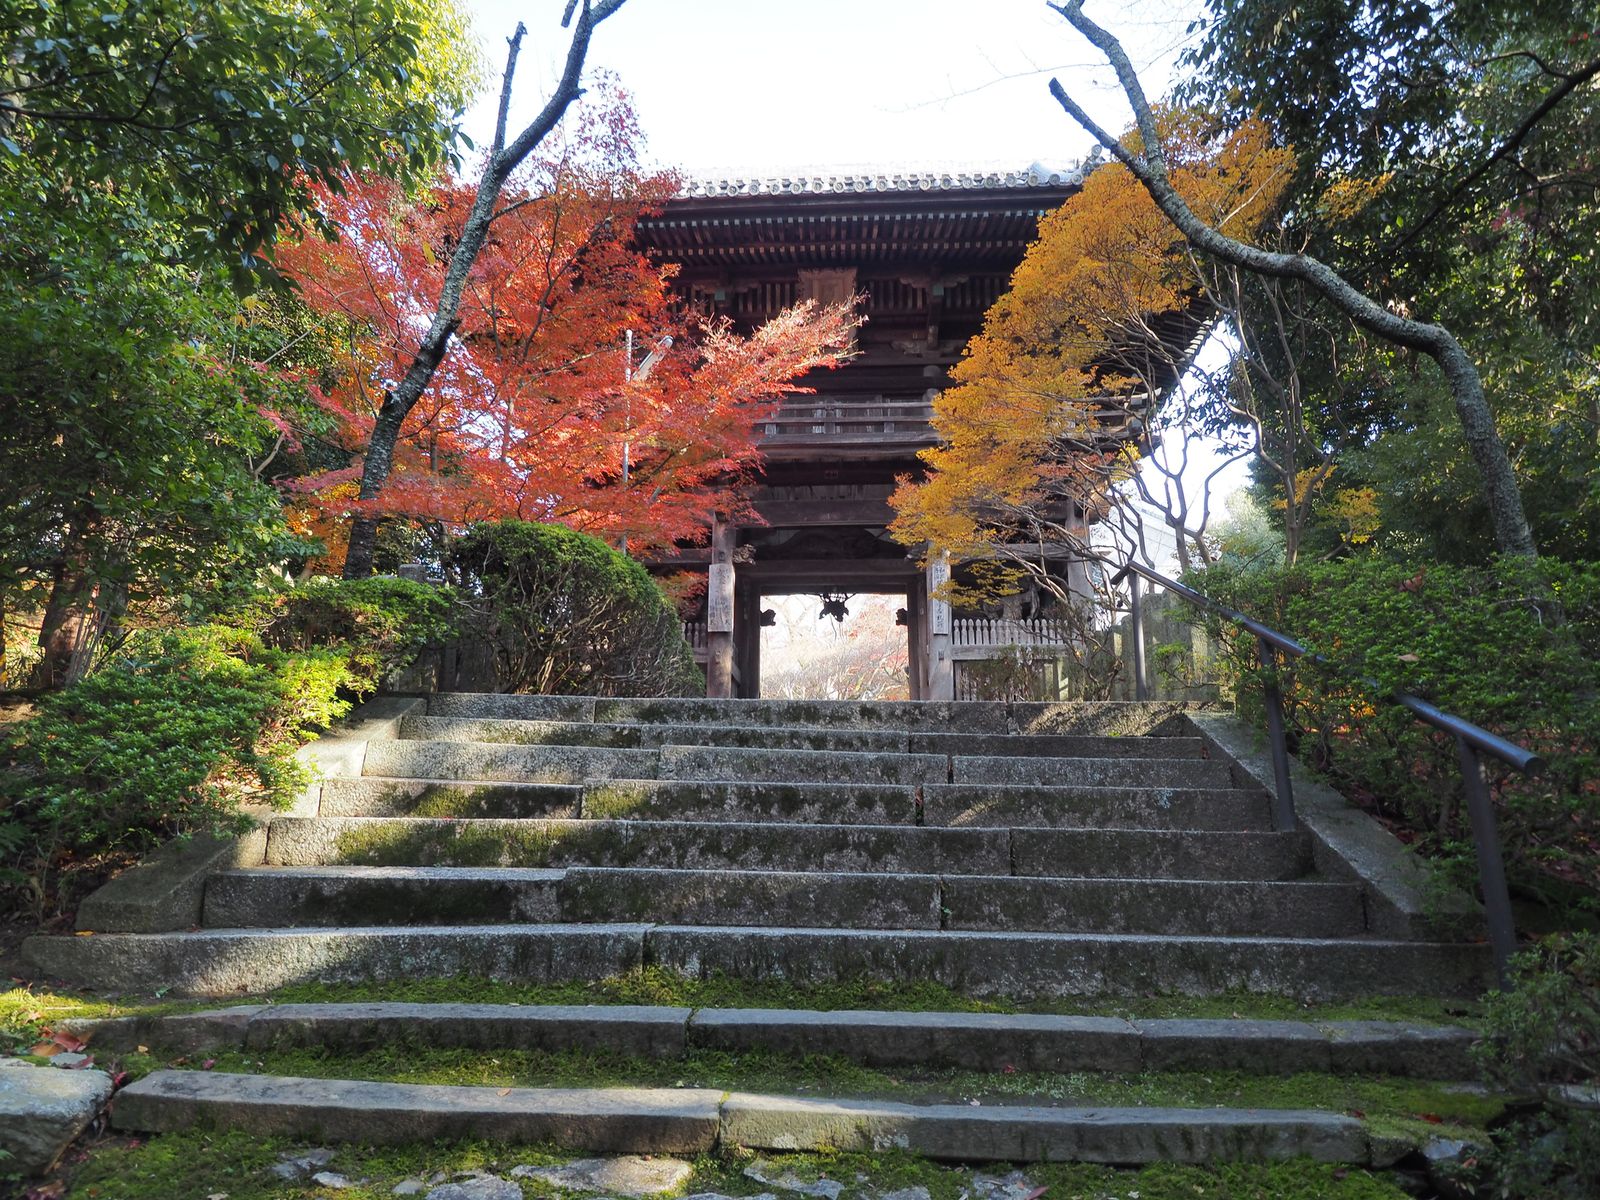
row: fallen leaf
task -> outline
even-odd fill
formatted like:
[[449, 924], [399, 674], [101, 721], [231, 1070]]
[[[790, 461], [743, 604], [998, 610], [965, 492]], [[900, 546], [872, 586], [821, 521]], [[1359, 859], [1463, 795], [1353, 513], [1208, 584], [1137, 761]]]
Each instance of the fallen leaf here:
[[508, 1087], [497, 1090], [499, 1091], [496, 1093], [500, 1096], [505, 1096], [509, 1094], [512, 1089]]
[[210, 1070], [214, 1067], [215, 1059], [206, 1059], [201, 1065], [201, 1070]]
[[1443, 1124], [1443, 1118], [1438, 1115], [1430, 1113], [1420, 1113], [1419, 1116], [1421, 1120], [1431, 1124]]
[[138, 1045], [135, 1050], [141, 1054], [148, 1054], [149, 1050], [147, 1046], [143, 1045]]
[[63, 1048], [53, 1041], [47, 1041], [36, 1044], [28, 1051], [29, 1055], [37, 1057], [52, 1057], [63, 1052]]
[[79, 937], [85, 937], [94, 936], [94, 931], [90, 930], [80, 930], [75, 932], [74, 936]]
[[1403, 662], [1412, 663], [1421, 661], [1419, 656], [1413, 653], [1408, 653], [1398, 656], [1398, 660]]

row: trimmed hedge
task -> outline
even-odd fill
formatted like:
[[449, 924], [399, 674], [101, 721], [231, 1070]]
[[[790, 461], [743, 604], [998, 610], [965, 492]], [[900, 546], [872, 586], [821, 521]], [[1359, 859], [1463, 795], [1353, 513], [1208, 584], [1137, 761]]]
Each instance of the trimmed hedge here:
[[593, 537], [562, 526], [506, 521], [476, 525], [452, 547], [447, 566], [459, 577], [464, 604], [472, 614], [475, 631], [495, 649], [501, 687], [508, 692], [613, 696], [703, 696], [704, 679], [683, 636], [681, 618], [643, 566]]
[[[1476, 871], [1455, 741], [1378, 698], [1388, 689], [1402, 689], [1542, 754], [1550, 766], [1531, 780], [1486, 759], [1513, 887], [1527, 898], [1600, 909], [1600, 565], [1507, 560], [1479, 567], [1397, 565], [1374, 558], [1251, 573], [1217, 565], [1188, 579], [1199, 590], [1303, 641], [1311, 649], [1350, 669], [1349, 675], [1302, 659], [1281, 668], [1289, 729], [1303, 760], [1329, 774], [1344, 791], [1449, 868], [1458, 884], [1475, 881]], [[1242, 712], [1260, 719], [1260, 675], [1254, 640], [1224, 621], [1210, 623]], [[1376, 692], [1355, 677], [1368, 676], [1381, 686]]]

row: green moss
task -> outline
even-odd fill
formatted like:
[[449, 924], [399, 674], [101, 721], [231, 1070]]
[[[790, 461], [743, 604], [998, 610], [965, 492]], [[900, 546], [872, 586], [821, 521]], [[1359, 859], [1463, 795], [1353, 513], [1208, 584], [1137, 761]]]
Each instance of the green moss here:
[[516, 824], [471, 822], [417, 826], [376, 824], [370, 827], [347, 829], [336, 840], [332, 860], [341, 864], [374, 866], [547, 867], [564, 860], [615, 862], [619, 865], [643, 852], [643, 844], [616, 825], [595, 821], [532, 820]]

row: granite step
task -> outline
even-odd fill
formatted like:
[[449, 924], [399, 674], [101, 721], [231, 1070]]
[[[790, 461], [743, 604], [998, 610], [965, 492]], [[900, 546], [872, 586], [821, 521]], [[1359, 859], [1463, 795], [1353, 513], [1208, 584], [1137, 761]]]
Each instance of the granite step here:
[[820, 1099], [721, 1092], [704, 1089], [573, 1089], [465, 1087], [163, 1070], [122, 1090], [112, 1117], [115, 1128], [124, 1132], [160, 1133], [192, 1128], [235, 1129], [259, 1136], [386, 1144], [465, 1139], [544, 1144], [564, 1149], [686, 1155], [742, 1149], [880, 1151], [892, 1147], [937, 1159], [973, 1162], [1075, 1161], [1112, 1163], [1262, 1161], [1303, 1157], [1326, 1162], [1371, 1163], [1374, 1151], [1362, 1123], [1342, 1114], [1292, 1110], [1037, 1107], [1021, 1105], [906, 1104], [880, 1100]]
[[574, 722], [530, 719], [409, 716], [402, 721], [401, 736], [405, 740], [636, 748], [676, 745], [918, 754], [1073, 757], [1204, 758], [1203, 742], [1198, 737], [1133, 737], [931, 732], [827, 726]]
[[784, 979], [805, 987], [875, 981], [887, 983], [933, 982], [974, 997], [1138, 996], [1167, 993], [1210, 995], [1241, 991], [1327, 1000], [1383, 995], [1475, 996], [1492, 983], [1492, 968], [1486, 947], [1376, 939], [853, 930], [745, 926], [513, 924], [392, 928], [246, 929], [29, 938], [23, 953], [44, 975], [99, 989], [124, 991], [163, 986], [178, 995], [215, 996], [260, 994], [301, 981], [361, 982], [470, 976], [539, 983], [606, 978], [646, 965], [695, 978]]
[[996, 828], [708, 821], [377, 818], [277, 818], [268, 825], [266, 866], [567, 867], [637, 867], [779, 871], [827, 871], [947, 875], [1015, 875], [1068, 878], [1148, 878], [1288, 881], [1308, 874], [1312, 865], [1309, 839], [1302, 833], [1120, 829]]
[[98, 1049], [124, 1053], [144, 1044], [172, 1052], [317, 1049], [352, 1053], [389, 1048], [610, 1053], [654, 1059], [676, 1059], [694, 1050], [829, 1056], [866, 1066], [1037, 1072], [1239, 1071], [1273, 1076], [1309, 1072], [1465, 1081], [1479, 1074], [1469, 1050], [1477, 1034], [1462, 1026], [1367, 1020], [1290, 1020], [1135, 1018], [1042, 1014], [709, 1008], [621, 1005], [514, 1005], [467, 1003], [360, 1002], [254, 1005], [164, 1016], [76, 1020], [58, 1024]]
[[366, 926], [426, 926], [489, 923], [528, 924], [562, 921], [558, 891], [566, 872], [547, 869], [487, 868], [306, 866], [298, 867], [262, 867], [217, 872], [206, 880], [202, 924], [214, 928]]

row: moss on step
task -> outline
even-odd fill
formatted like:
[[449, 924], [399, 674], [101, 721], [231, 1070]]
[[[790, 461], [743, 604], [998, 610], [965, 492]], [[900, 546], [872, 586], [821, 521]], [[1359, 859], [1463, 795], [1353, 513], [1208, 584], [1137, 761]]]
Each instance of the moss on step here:
[[[108, 1139], [95, 1144], [71, 1174], [67, 1200], [202, 1200], [223, 1192], [232, 1200], [308, 1200], [336, 1195], [343, 1200], [386, 1200], [399, 1181], [474, 1170], [504, 1175], [518, 1165], [555, 1165], [581, 1156], [529, 1147], [485, 1144], [428, 1144], [379, 1148], [339, 1146], [327, 1168], [357, 1183], [349, 1189], [331, 1192], [309, 1183], [284, 1183], [269, 1174], [273, 1163], [311, 1148], [306, 1144], [235, 1133], [187, 1132], [144, 1140]], [[1134, 1170], [1083, 1164], [1031, 1164], [1023, 1168], [1029, 1180], [1053, 1200], [1405, 1200], [1406, 1193], [1383, 1174], [1303, 1161], [1194, 1167], [1163, 1164]], [[932, 1200], [956, 1200], [973, 1194], [973, 1174], [1005, 1175], [1004, 1165], [970, 1168], [938, 1164], [897, 1152], [875, 1154], [799, 1154], [762, 1157], [772, 1171], [810, 1181], [826, 1177], [845, 1184], [844, 1200], [859, 1200], [914, 1186], [926, 1188]], [[675, 1195], [711, 1192], [742, 1198], [769, 1189], [743, 1175], [748, 1156], [731, 1155], [696, 1159], [694, 1173]], [[526, 1198], [574, 1196], [530, 1180], [522, 1182]]]

